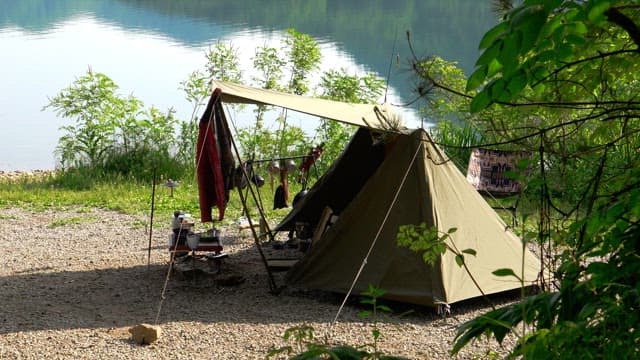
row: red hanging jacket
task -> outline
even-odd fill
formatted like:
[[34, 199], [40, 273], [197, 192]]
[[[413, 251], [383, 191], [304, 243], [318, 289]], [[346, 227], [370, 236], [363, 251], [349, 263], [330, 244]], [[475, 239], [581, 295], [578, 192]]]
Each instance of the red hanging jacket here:
[[234, 166], [234, 162], [231, 150], [231, 136], [225, 116], [220, 101], [220, 89], [216, 89], [211, 96], [206, 109], [200, 120], [196, 154], [196, 168], [198, 184], [200, 209], [202, 222], [208, 222], [213, 221], [212, 214], [212, 207], [218, 207], [218, 219], [222, 221], [229, 196], [229, 191], [232, 187], [232, 178]]

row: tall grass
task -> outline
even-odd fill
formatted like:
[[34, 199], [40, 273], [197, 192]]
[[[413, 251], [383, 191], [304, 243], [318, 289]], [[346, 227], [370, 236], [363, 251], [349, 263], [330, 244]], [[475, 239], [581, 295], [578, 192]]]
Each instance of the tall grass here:
[[483, 136], [478, 130], [467, 123], [463, 124], [454, 123], [446, 121], [441, 121], [431, 131], [431, 135], [434, 141], [443, 148], [449, 157], [463, 173], [467, 173], [468, 164], [472, 148], [477, 146], [483, 143]]

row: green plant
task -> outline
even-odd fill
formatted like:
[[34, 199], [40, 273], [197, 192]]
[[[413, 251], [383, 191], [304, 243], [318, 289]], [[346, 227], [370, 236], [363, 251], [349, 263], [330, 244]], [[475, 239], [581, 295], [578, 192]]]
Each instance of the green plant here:
[[71, 225], [76, 225], [89, 222], [95, 221], [97, 219], [94, 217], [89, 217], [91, 216], [87, 217], [72, 217], [60, 219], [51, 222], [48, 226], [50, 228], [54, 228], [66, 226]]
[[475, 114], [481, 129], [491, 133], [495, 145], [519, 145], [535, 151], [535, 170], [524, 193], [530, 204], [535, 204], [538, 227], [536, 239], [545, 255], [553, 256], [558, 260], [548, 265], [554, 276], [543, 284], [545, 292], [524, 299], [519, 303], [492, 311], [462, 326], [454, 344], [454, 353], [472, 339], [487, 333], [500, 341], [520, 324], [531, 328], [527, 335], [520, 338], [510, 356], [530, 358], [634, 358], [640, 354], [640, 337], [632, 324], [637, 322], [639, 288], [636, 275], [640, 262], [638, 256], [638, 167], [637, 150], [640, 146], [640, 116], [637, 99], [640, 62], [637, 56], [640, 41], [638, 1], [609, 1], [599, 0], [577, 1], [528, 0], [521, 2], [502, 1], [505, 13], [499, 23], [485, 34], [480, 43], [482, 53], [464, 91], [449, 89], [425, 71], [420, 75], [429, 85], [470, 100], [469, 113]]
[[[349, 75], [344, 68], [339, 70], [328, 70], [322, 74], [320, 85], [321, 97], [332, 100], [353, 103], [374, 103], [380, 96], [384, 89], [384, 81], [379, 78], [373, 73], [367, 73], [362, 76], [355, 74]], [[323, 144], [323, 153], [321, 158], [317, 165], [320, 173], [324, 173], [340, 155], [348, 142], [355, 132], [356, 128], [354, 126], [344, 125], [335, 121], [326, 119], [322, 119], [319, 126], [316, 130], [316, 141]]]
[[359, 303], [371, 306], [371, 310], [364, 310], [358, 313], [358, 316], [362, 318], [370, 318], [372, 321], [372, 336], [373, 342], [371, 345], [374, 356], [379, 356], [378, 347], [378, 340], [381, 334], [378, 324], [381, 314], [393, 312], [388, 306], [379, 303], [379, 299], [384, 295], [386, 291], [371, 284], [369, 284], [367, 289], [361, 293], [362, 297]]
[[126, 101], [116, 95], [117, 86], [112, 80], [102, 73], [94, 73], [90, 68], [85, 75], [79, 78], [70, 86], [51, 99], [49, 104], [45, 108], [53, 108], [59, 116], [74, 119], [76, 124], [63, 126], [62, 129], [67, 133], [60, 139], [57, 150], [62, 168], [103, 163], [106, 154], [113, 146], [112, 138], [116, 135], [115, 122], [120, 114], [117, 107]]
[[[450, 235], [456, 232], [456, 228], [449, 229], [446, 233], [442, 233], [434, 226], [429, 226], [424, 222], [418, 225], [408, 224], [399, 226], [398, 232], [396, 239], [399, 246], [406, 247], [415, 252], [421, 253], [425, 263], [431, 266], [435, 266], [441, 257], [447, 250], [454, 254], [456, 264], [463, 268], [490, 306], [495, 309], [494, 305], [487, 297], [465, 262], [465, 255], [476, 256], [476, 251], [470, 248], [461, 250], [457, 248]], [[507, 276], [504, 272], [509, 270], [513, 273], [510, 269], [499, 269], [493, 272], [495, 276]]]
[[86, 74], [77, 79], [74, 83], [53, 97], [45, 108], [52, 108], [61, 116], [75, 120], [75, 125], [66, 125], [61, 128], [66, 132], [59, 140], [57, 151], [63, 172], [78, 169], [90, 177], [104, 176], [108, 174], [150, 180], [154, 171], [171, 176], [181, 172], [183, 164], [173, 156], [174, 132], [177, 121], [173, 116], [173, 110], [164, 113], [153, 107], [145, 110], [142, 102], [133, 96], [123, 97], [117, 93], [118, 86], [106, 74], [96, 73], [89, 69]]
[[287, 35], [284, 40], [288, 58], [287, 60], [290, 66], [291, 76], [288, 87], [292, 93], [299, 95], [306, 94], [309, 90], [309, 76], [312, 71], [318, 68], [321, 58], [320, 50], [317, 42], [311, 36], [297, 32], [294, 28], [287, 29]]
[[[362, 318], [371, 318], [373, 321], [372, 335], [373, 343], [360, 346], [344, 345], [330, 346], [325, 343], [320, 343], [315, 340], [314, 331], [313, 327], [305, 324], [292, 327], [286, 330], [283, 336], [284, 341], [293, 340], [295, 347], [291, 345], [284, 346], [276, 349], [271, 349], [268, 353], [267, 358], [285, 354], [291, 359], [300, 360], [333, 359], [351, 359], [355, 360], [362, 359], [395, 360], [401, 360], [407, 358], [388, 355], [379, 352], [377, 343], [381, 334], [378, 325], [379, 318], [381, 313], [390, 313], [391, 309], [385, 305], [379, 303], [379, 298], [384, 295], [385, 291], [370, 284], [367, 289], [361, 293], [362, 297], [360, 303], [371, 306], [371, 310], [363, 310], [358, 315]], [[371, 352], [366, 350], [367, 347], [371, 347]]]
[[437, 123], [434, 127], [430, 129], [430, 133], [434, 141], [444, 148], [447, 153], [448, 157], [452, 159], [458, 168], [464, 173], [466, 173], [472, 149], [475, 144], [481, 144], [484, 142], [482, 134], [479, 130], [468, 123], [461, 124], [453, 122], [442, 121]]
[[243, 71], [240, 67], [238, 50], [230, 43], [225, 43], [218, 40], [209, 51], [205, 54], [207, 59], [207, 63], [206, 67], [207, 71], [207, 75], [209, 79], [213, 79], [230, 82], [239, 82], [242, 78]]

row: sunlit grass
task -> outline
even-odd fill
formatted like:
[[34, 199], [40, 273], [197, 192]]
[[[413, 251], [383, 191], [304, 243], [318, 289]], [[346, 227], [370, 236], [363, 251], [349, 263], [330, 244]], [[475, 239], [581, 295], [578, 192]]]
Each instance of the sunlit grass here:
[[47, 227], [49, 228], [53, 228], [62, 227], [70, 225], [78, 225], [80, 224], [93, 222], [98, 218], [94, 216], [87, 216], [85, 217], [73, 217], [58, 219], [50, 223]]
[[[75, 212], [84, 213], [90, 212], [94, 207], [147, 218], [151, 215], [152, 182], [144, 183], [136, 180], [119, 178], [94, 180], [85, 179], [79, 182], [74, 178], [49, 175], [38, 177], [26, 177], [10, 180], [0, 180], [0, 207], [17, 207], [26, 208], [32, 211], [61, 210], [73, 208]], [[154, 215], [155, 221], [169, 222], [175, 210], [191, 214], [197, 220], [200, 215], [197, 184], [194, 179], [181, 180], [171, 196], [169, 189], [163, 185], [164, 181], [158, 181], [155, 190]], [[273, 210], [273, 191], [268, 184], [259, 189], [263, 208], [269, 220], [277, 222], [287, 214], [287, 209]], [[225, 218], [220, 225], [229, 225], [242, 216], [246, 216], [237, 190], [230, 191], [230, 197], [225, 214]], [[246, 189], [242, 192], [247, 197], [251, 216], [256, 223], [259, 214], [252, 195]], [[60, 226], [68, 224], [75, 224], [90, 220], [90, 216], [60, 220], [61, 224], [51, 224], [51, 226]], [[291, 181], [290, 201], [301, 186]], [[217, 210], [213, 209], [214, 217], [217, 216]], [[147, 226], [142, 221], [139, 226]]]

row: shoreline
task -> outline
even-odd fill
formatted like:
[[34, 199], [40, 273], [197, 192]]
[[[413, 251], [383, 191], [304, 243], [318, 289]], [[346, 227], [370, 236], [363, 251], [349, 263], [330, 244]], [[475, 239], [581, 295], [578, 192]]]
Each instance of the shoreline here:
[[23, 177], [33, 177], [50, 175], [54, 174], [57, 170], [43, 170], [37, 169], [39, 170], [0, 170], [0, 179], [15, 179]]

